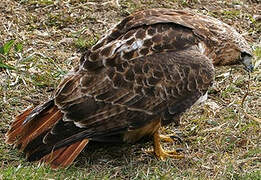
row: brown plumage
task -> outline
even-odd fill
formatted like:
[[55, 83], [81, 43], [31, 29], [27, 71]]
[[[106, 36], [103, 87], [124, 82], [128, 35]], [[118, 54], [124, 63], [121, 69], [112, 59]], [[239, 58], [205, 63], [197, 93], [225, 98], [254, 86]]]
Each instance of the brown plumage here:
[[34, 109], [30, 109], [18, 116], [7, 134], [7, 143], [14, 144], [25, 153], [30, 161], [40, 160], [49, 164], [53, 167], [65, 167], [71, 164], [89, 141], [114, 142], [121, 142], [134, 143], [145, 136], [154, 135], [155, 155], [162, 159], [167, 156], [179, 158], [177, 153], [167, 153], [162, 150], [158, 142], [159, 137], [158, 132], [161, 125], [166, 125], [170, 123], [179, 123], [179, 119], [182, 114], [205, 95], [213, 81], [214, 73], [213, 65], [246, 64], [247, 68], [251, 69], [251, 50], [244, 38], [231, 27], [214, 18], [188, 12], [168, 9], [153, 9], [138, 12], [126, 17], [89, 50], [82, 55], [79, 66], [64, 79], [58, 87], [52, 99]]

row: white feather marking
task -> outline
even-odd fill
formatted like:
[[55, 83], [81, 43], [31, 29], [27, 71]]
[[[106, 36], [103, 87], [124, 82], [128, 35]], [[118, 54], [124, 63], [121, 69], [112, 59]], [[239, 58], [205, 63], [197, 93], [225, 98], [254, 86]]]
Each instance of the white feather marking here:
[[71, 119], [67, 118], [66, 114], [67, 116], [67, 112], [65, 111], [61, 111], [64, 113], [63, 120], [64, 122], [68, 122], [73, 121]]
[[203, 55], [205, 53], [206, 47], [204, 43], [202, 42], [201, 41], [198, 45], [200, 51]]
[[195, 103], [195, 105], [197, 105], [207, 100], [208, 94], [208, 92], [205, 93], [205, 94], [198, 99]]
[[130, 49], [133, 50], [139, 49], [141, 46], [142, 48], [143, 42], [142, 40], [138, 40], [136, 41], [132, 44]]
[[75, 126], [79, 127], [80, 128], [85, 128], [85, 127], [82, 123], [74, 121]]
[[128, 52], [138, 49], [143, 46], [143, 40], [138, 40], [134, 42], [130, 45], [130, 46], [126, 44], [125, 44], [124, 40], [122, 43], [121, 41], [121, 44], [117, 45], [115, 46], [118, 47], [119, 47], [119, 45], [122, 46], [116, 51], [119, 52]]

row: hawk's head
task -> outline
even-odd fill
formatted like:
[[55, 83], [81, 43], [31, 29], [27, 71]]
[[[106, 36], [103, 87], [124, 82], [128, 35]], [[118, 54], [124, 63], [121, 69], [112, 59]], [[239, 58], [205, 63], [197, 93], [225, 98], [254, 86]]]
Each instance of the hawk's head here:
[[227, 65], [240, 64], [244, 64], [246, 70], [251, 71], [253, 70], [252, 59], [252, 49], [242, 35], [237, 32], [234, 28], [212, 17], [204, 18], [206, 16], [202, 16], [201, 19], [204, 25], [207, 29], [204, 34], [206, 35], [208, 40], [207, 44], [208, 44], [210, 48], [209, 53], [210, 57], [212, 57], [214, 65]]

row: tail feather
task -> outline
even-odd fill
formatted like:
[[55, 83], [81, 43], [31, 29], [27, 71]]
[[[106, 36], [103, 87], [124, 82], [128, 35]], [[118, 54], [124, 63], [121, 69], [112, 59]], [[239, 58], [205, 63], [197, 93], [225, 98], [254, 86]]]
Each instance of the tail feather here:
[[43, 144], [43, 140], [47, 133], [48, 135], [49, 131], [48, 130], [42, 133], [42, 134], [38, 136], [27, 144], [27, 145], [24, 149], [23, 151], [26, 155], [26, 157], [28, 161], [33, 161], [31, 160], [30, 159], [32, 154], [40, 148], [41, 148]]
[[[15, 120], [12, 124], [10, 130], [6, 134], [6, 143], [11, 144], [15, 144], [17, 148], [23, 151], [27, 155], [28, 160], [32, 159], [33, 154], [42, 151], [42, 150], [38, 148], [46, 147], [54, 150], [55, 144], [45, 144], [44, 138], [50, 131], [62, 118], [63, 114], [53, 102], [55, 101], [51, 100], [38, 107], [25, 110], [24, 112], [17, 116]], [[70, 165], [75, 159], [87, 144], [89, 141], [87, 138], [78, 142], [76, 142], [52, 151], [47, 154], [42, 153], [38, 154], [40, 161], [50, 164], [54, 168], [62, 167], [66, 167]]]
[[6, 135], [7, 139], [6, 138], [6, 143], [10, 144], [14, 144], [17, 140], [20, 135], [18, 134], [21, 134], [23, 130], [23, 126], [22, 125], [27, 116], [32, 112], [33, 108], [30, 108], [24, 111], [24, 112], [17, 116], [15, 121], [12, 123], [11, 128], [7, 133]]
[[54, 168], [54, 169], [62, 167], [63, 168], [67, 167], [72, 164], [72, 163], [75, 159], [81, 152], [88, 143], [89, 141], [88, 139], [84, 139], [84, 140], [77, 142], [67, 147], [64, 147], [54, 151], [55, 152], [50, 153], [42, 158], [40, 161], [43, 162], [48, 163], [52, 166], [50, 167]]
[[60, 111], [55, 105], [54, 107], [44, 114], [44, 116], [40, 117], [37, 121], [33, 121], [27, 122], [29, 123], [25, 125], [23, 131], [21, 135], [21, 137], [17, 143], [19, 146], [21, 143], [21, 150], [23, 150], [27, 145], [30, 142], [35, 138], [47, 130], [53, 127], [55, 123], [61, 119], [63, 114]]
[[66, 147], [64, 147], [59, 149], [58, 149], [54, 151], [53, 151], [50, 153], [46, 155], [40, 159], [40, 162], [45, 162], [43, 163], [49, 164], [55, 159], [61, 155], [66, 149]]

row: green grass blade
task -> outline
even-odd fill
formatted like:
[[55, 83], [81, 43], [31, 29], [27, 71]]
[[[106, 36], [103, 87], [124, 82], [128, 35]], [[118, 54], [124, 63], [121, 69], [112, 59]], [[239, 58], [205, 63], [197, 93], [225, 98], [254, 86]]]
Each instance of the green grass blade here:
[[5, 64], [6, 63], [0, 62], [0, 68], [8, 69], [11, 70], [15, 69], [13, 66]]
[[2, 46], [0, 48], [0, 53], [4, 55], [7, 55], [10, 51], [10, 50], [14, 43], [14, 40], [11, 40], [7, 42]]

